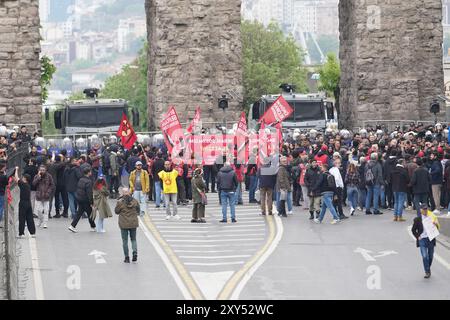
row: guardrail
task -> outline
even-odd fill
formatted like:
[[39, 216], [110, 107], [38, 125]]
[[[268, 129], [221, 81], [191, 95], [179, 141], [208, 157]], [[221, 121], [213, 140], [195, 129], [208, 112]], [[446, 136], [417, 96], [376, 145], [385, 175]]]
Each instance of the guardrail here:
[[355, 133], [364, 128], [365, 129], [368, 127], [375, 127], [378, 125], [384, 126], [386, 128], [391, 132], [394, 131], [397, 126], [401, 126], [399, 127], [402, 128], [405, 126], [409, 128], [410, 124], [413, 123], [416, 125], [419, 123], [423, 123], [425, 125], [433, 125], [436, 123], [433, 121], [411, 120], [365, 120], [363, 121], [362, 122], [362, 127], [355, 127], [354, 129]]

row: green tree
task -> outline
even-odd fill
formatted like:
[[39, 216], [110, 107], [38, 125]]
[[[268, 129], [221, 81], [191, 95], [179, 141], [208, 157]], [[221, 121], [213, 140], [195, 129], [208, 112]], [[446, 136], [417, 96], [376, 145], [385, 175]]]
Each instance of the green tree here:
[[47, 56], [43, 55], [40, 60], [41, 64], [41, 77], [40, 81], [41, 89], [41, 99], [42, 103], [45, 103], [48, 98], [48, 89], [50, 85], [53, 78], [53, 76], [56, 71], [56, 67], [52, 64], [51, 59]]
[[334, 97], [336, 101], [336, 109], [339, 117], [340, 112], [339, 103], [340, 90], [339, 86], [340, 78], [340, 67], [338, 59], [334, 53], [329, 53], [325, 64], [319, 69], [320, 79], [319, 90], [327, 92], [327, 94]]
[[130, 106], [135, 107], [139, 110], [141, 122], [139, 129], [143, 130], [147, 129], [147, 72], [148, 68], [147, 53], [147, 44], [144, 44], [144, 47], [140, 50], [138, 58], [130, 65], [124, 66], [119, 74], [113, 76], [107, 79], [105, 83], [105, 87], [100, 91], [100, 97], [114, 99], [124, 99], [129, 102]]
[[279, 85], [282, 83], [287, 83], [296, 84], [296, 92], [307, 92], [306, 78], [307, 74], [306, 70], [303, 66], [304, 53], [302, 49], [298, 47], [295, 41], [291, 36], [285, 37], [279, 26], [273, 23], [266, 28], [261, 24], [256, 22], [243, 21], [241, 27], [243, 51], [243, 73], [244, 95], [244, 104], [247, 108], [265, 94], [273, 94], [280, 92]]

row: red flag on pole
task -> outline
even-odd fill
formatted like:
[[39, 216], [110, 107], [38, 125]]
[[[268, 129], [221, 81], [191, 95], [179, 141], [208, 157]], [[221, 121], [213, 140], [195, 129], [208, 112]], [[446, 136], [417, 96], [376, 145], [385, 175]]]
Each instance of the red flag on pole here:
[[248, 133], [247, 130], [248, 129], [246, 120], [246, 116], [245, 112], [242, 112], [241, 115], [240, 120], [237, 127], [236, 134], [236, 141], [237, 149], [236, 156], [239, 164], [240, 163], [246, 163], [248, 160], [248, 153], [246, 156], [246, 151]]
[[201, 108], [199, 107], [197, 107], [196, 112], [192, 121], [187, 129], [187, 132], [191, 135], [194, 130], [194, 128], [198, 126], [200, 124], [201, 118]]
[[164, 136], [165, 142], [169, 152], [171, 154], [174, 148], [177, 153], [183, 149], [183, 130], [178, 116], [174, 107], [170, 107], [167, 113], [163, 115], [163, 117], [160, 123], [160, 127]]
[[278, 122], [281, 122], [288, 118], [294, 111], [292, 107], [289, 104], [283, 97], [284, 96], [280, 96], [264, 114], [260, 119], [259, 122], [263, 122], [267, 125], [271, 125]]
[[129, 150], [137, 140], [137, 137], [134, 130], [129, 122], [129, 121], [125, 113], [123, 113], [121, 123], [118, 131], [116, 135], [121, 139], [121, 142], [124, 148]]

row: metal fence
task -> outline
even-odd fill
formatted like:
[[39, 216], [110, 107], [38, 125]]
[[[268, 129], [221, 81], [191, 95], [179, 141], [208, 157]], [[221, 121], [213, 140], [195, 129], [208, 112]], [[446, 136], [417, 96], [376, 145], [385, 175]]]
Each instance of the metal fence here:
[[[19, 199], [19, 193], [14, 183], [11, 183], [5, 193], [4, 210], [3, 228], [0, 234], [1, 247], [0, 248], [0, 271], [1, 283], [3, 284], [0, 289], [2, 299], [18, 299], [19, 278], [18, 276], [19, 268], [16, 243], [17, 229], [17, 211]], [[8, 155], [7, 167], [8, 168], [7, 172], [12, 173], [12, 169], [19, 167], [19, 172], [22, 172], [24, 165], [23, 157], [29, 152], [29, 148], [28, 144], [24, 144], [14, 152], [13, 152]], [[12, 202], [8, 201], [8, 192], [10, 192]]]
[[410, 124], [413, 123], [416, 125], [419, 123], [421, 123], [427, 126], [429, 125], [433, 125], [436, 123], [433, 121], [427, 121], [407, 120], [366, 120], [362, 121], [362, 127], [355, 127], [354, 130], [356, 132], [364, 128], [365, 129], [369, 127], [373, 127], [374, 128], [379, 125], [391, 132], [395, 131], [395, 128], [399, 126], [402, 130], [405, 126], [405, 128], [409, 128]]

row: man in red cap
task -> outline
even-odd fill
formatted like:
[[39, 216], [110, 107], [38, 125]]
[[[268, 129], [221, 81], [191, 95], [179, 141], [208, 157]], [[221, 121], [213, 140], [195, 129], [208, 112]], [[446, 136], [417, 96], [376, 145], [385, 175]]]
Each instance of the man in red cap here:
[[327, 153], [328, 147], [324, 144], [323, 144], [320, 151], [318, 153], [315, 157], [314, 159], [317, 161], [319, 166], [322, 164], [327, 164], [328, 162], [328, 157]]

